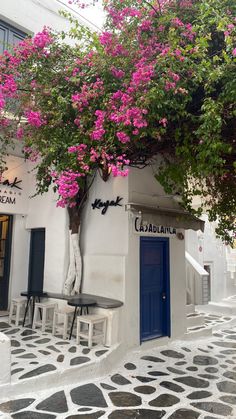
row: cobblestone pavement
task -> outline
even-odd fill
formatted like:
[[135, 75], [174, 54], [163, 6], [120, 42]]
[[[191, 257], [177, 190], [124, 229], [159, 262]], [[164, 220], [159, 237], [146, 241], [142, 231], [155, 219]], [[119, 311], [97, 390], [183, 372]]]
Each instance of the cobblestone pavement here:
[[0, 321], [0, 331], [7, 335], [11, 340], [11, 381], [14, 383], [34, 377], [52, 372], [59, 372], [80, 365], [95, 361], [99, 358], [100, 359], [113, 349], [111, 348], [106, 348], [101, 345], [95, 345], [91, 350], [81, 345], [76, 345], [74, 337], [71, 341], [64, 340], [58, 336], [54, 336], [50, 333], [42, 333], [39, 329], [34, 330], [27, 328], [11, 326], [8, 323]]
[[121, 365], [111, 375], [85, 383], [61, 388], [51, 389], [42, 393], [25, 395], [21, 398], [0, 403], [0, 419], [6, 418], [25, 419], [50, 419], [57, 418], [70, 419], [74, 418], [89, 419], [105, 418], [114, 419], [161, 419], [218, 419], [228, 417], [236, 419], [236, 327], [216, 331], [213, 336], [198, 341], [176, 341], [164, 347], [143, 351], [130, 353]]

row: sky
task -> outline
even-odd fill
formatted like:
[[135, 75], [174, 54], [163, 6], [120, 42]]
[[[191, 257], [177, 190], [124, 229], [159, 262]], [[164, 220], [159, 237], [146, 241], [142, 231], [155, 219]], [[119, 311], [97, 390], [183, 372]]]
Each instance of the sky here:
[[84, 9], [79, 8], [74, 5], [70, 5], [67, 0], [57, 0], [58, 3], [61, 3], [66, 5], [78, 13], [81, 16], [86, 20], [84, 21], [91, 24], [89, 25], [95, 29], [97, 28], [102, 29], [102, 26], [105, 19], [105, 16], [102, 5], [102, 0], [100, 0], [96, 1], [95, 6], [91, 6]]

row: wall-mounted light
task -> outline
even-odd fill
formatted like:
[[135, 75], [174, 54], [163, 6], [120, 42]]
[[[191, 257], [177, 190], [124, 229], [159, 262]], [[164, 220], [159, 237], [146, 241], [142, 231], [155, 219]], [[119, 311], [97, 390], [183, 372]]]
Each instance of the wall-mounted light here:
[[180, 240], [184, 240], [184, 234], [180, 232], [176, 234], [177, 238]]

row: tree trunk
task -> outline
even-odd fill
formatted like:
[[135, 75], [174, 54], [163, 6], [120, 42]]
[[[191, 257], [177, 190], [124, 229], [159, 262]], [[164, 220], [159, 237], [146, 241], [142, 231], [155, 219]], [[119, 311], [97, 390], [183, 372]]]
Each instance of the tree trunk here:
[[73, 295], [81, 293], [82, 268], [82, 261], [80, 249], [79, 245], [80, 231], [80, 216], [79, 211], [77, 207], [69, 208], [68, 207], [69, 219], [70, 242], [69, 247], [69, 265], [66, 279], [63, 288], [63, 293], [66, 295]]

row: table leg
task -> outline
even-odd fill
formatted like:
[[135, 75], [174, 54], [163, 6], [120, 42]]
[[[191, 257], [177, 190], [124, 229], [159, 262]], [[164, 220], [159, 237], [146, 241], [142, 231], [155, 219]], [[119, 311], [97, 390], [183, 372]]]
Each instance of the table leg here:
[[[39, 310], [40, 319], [42, 322], [42, 310], [40, 307]], [[38, 297], [38, 301], [40, 304], [40, 297]]]
[[71, 328], [70, 334], [69, 337], [69, 341], [71, 339], [74, 325], [75, 320], [77, 311], [77, 307], [75, 307], [73, 318]]
[[31, 328], [32, 328], [34, 316], [35, 308], [35, 298], [37, 297], [33, 296], [32, 299], [32, 319]]
[[25, 321], [28, 310], [31, 297], [29, 295], [27, 298], [27, 304], [25, 310], [23, 322], [22, 326], [24, 327], [25, 325]]

